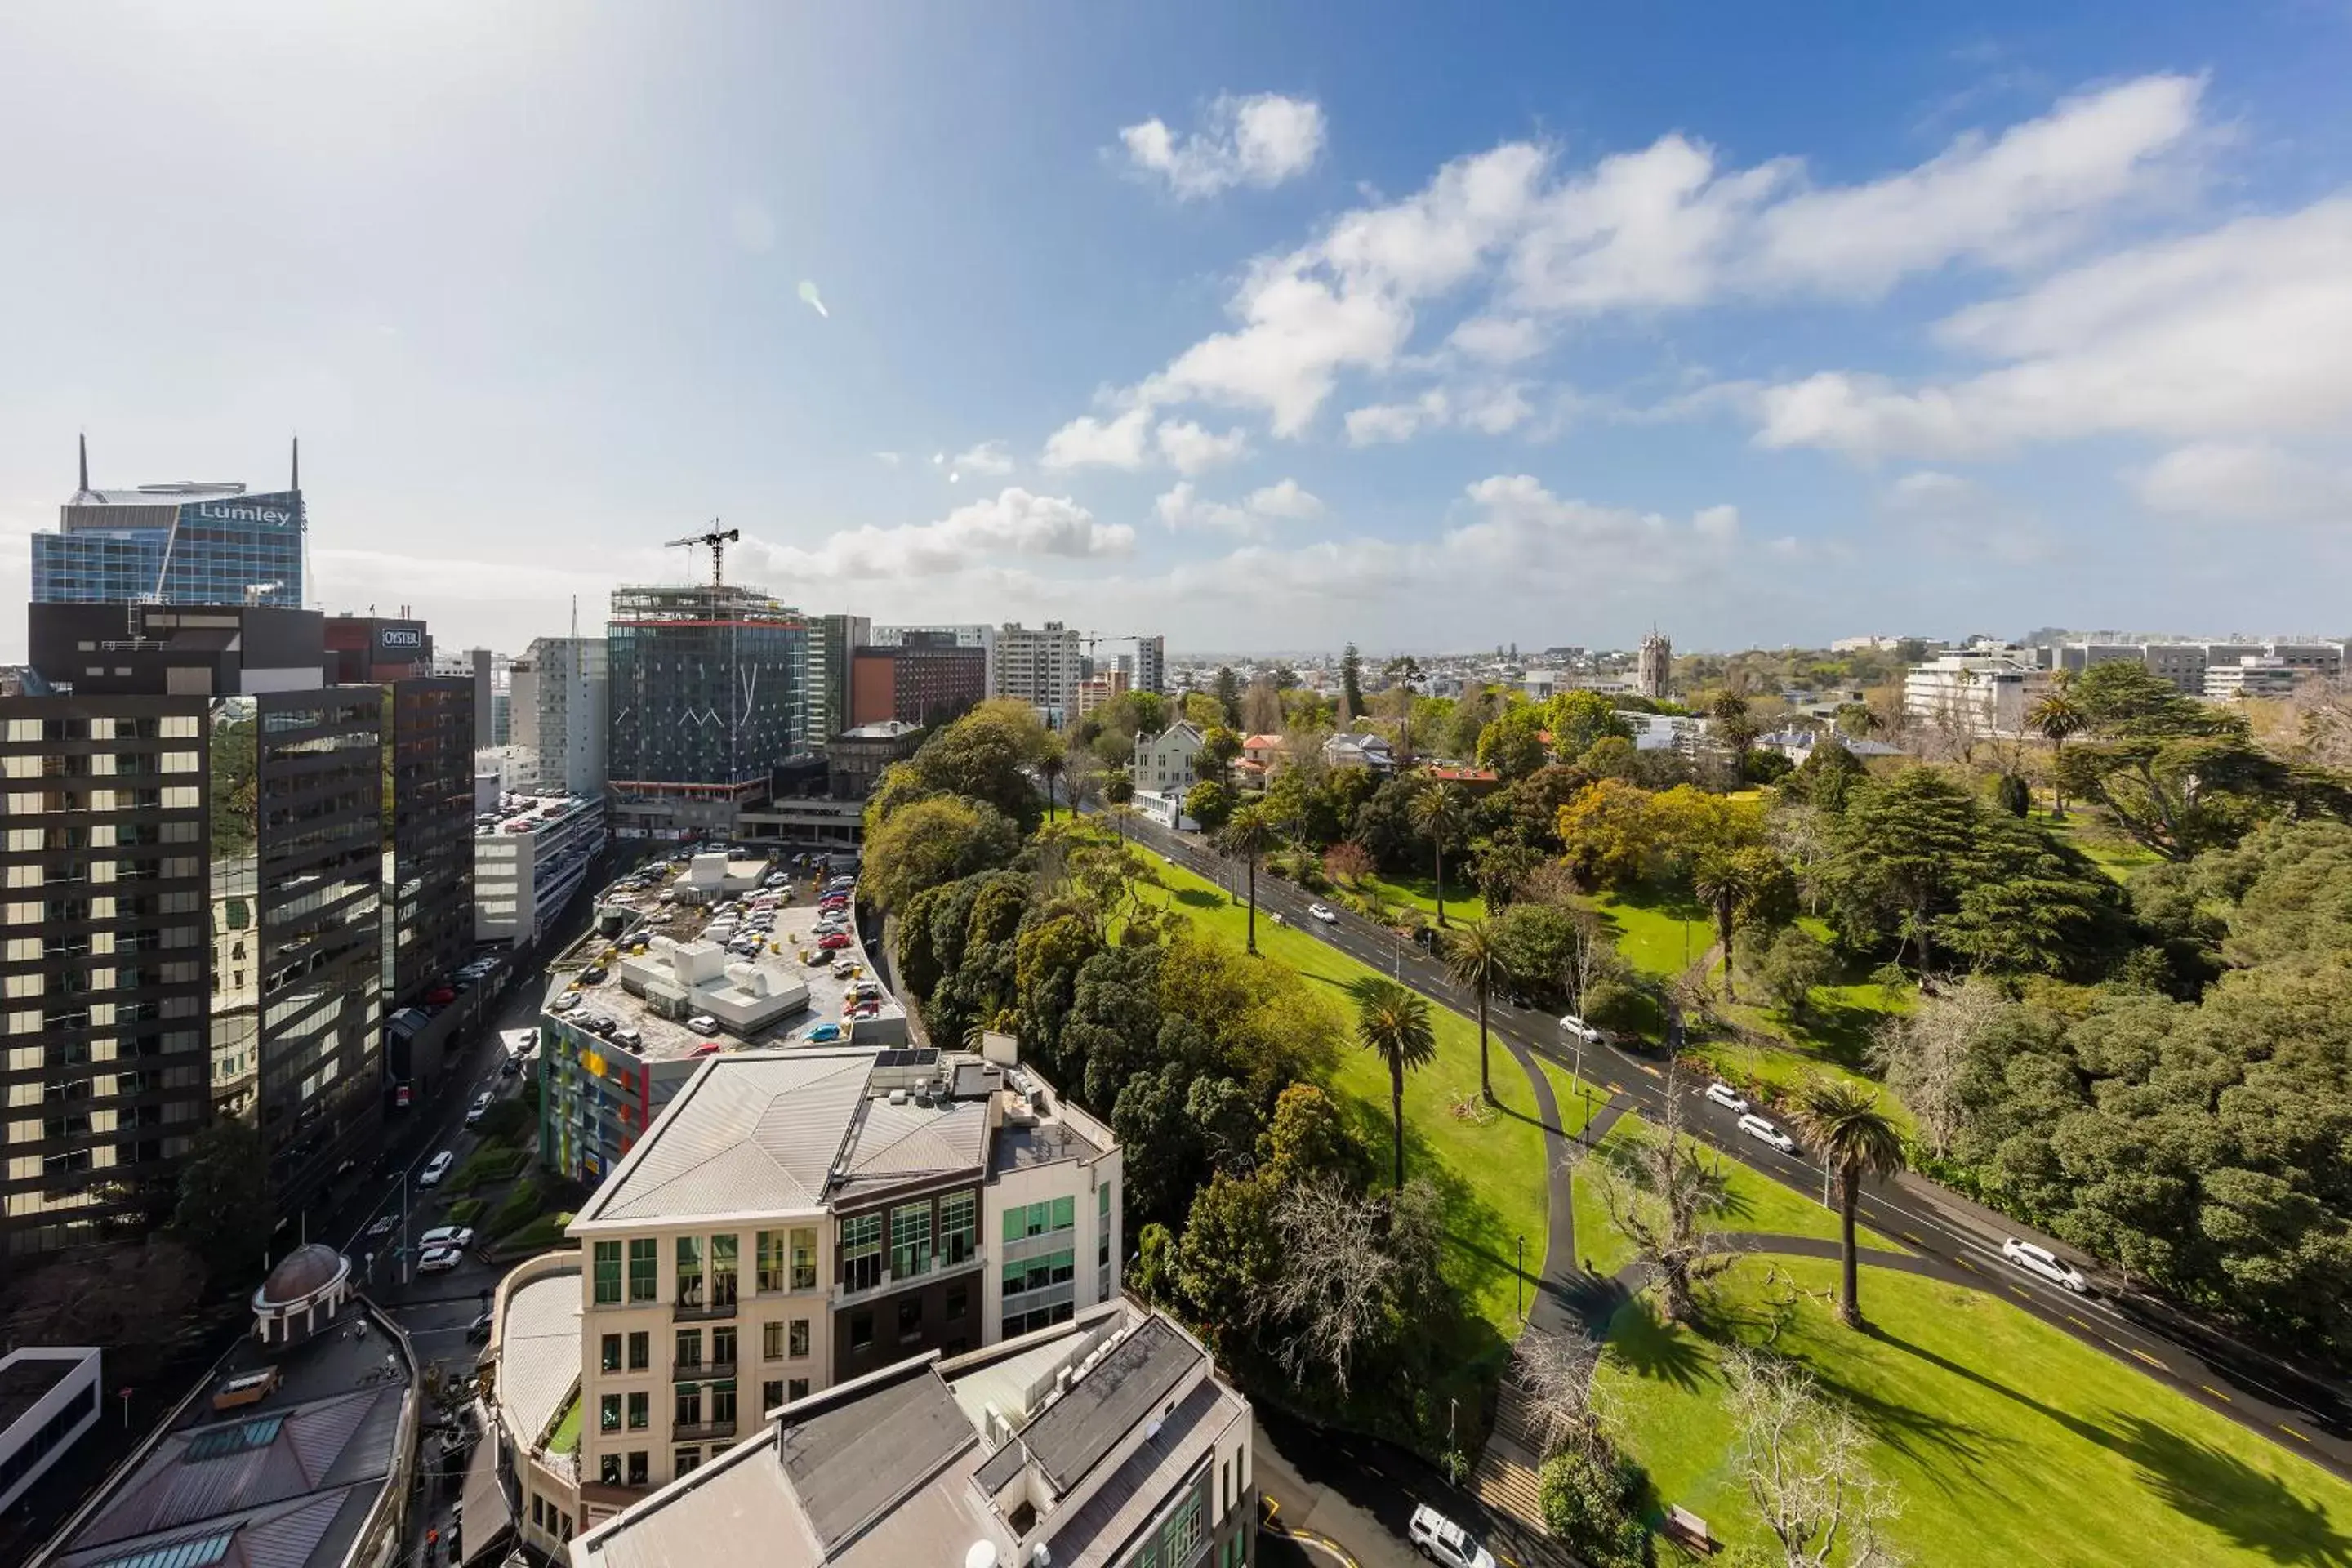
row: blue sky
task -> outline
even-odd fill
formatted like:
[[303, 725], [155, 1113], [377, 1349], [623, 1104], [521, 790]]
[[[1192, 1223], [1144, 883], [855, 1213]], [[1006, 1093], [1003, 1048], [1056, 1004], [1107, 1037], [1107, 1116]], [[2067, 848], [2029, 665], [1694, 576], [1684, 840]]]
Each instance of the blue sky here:
[[1, 10], [0, 200], [0, 598], [21, 600], [26, 531], [51, 525], [86, 428], [97, 482], [282, 476], [287, 436], [303, 436], [319, 595], [329, 609], [413, 603], [444, 640], [509, 647], [599, 614], [611, 584], [686, 572], [659, 544], [718, 515], [747, 535], [730, 572], [804, 606], [895, 620], [1061, 618], [1109, 635], [1160, 628], [1179, 649], [1622, 645], [1655, 621], [1688, 647], [2065, 626], [2339, 633], [2352, 503], [2352, 8], [2305, 0], [2232, 6], [585, 6], [32, 5]]

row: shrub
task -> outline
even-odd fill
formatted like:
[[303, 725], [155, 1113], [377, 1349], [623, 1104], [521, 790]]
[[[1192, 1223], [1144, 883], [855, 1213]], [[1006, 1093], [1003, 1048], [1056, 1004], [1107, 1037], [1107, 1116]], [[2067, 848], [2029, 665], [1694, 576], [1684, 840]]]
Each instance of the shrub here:
[[1646, 1568], [1653, 1561], [1651, 1537], [1642, 1517], [1648, 1481], [1641, 1468], [1607, 1453], [1568, 1450], [1547, 1461], [1539, 1475], [1539, 1497], [1546, 1525], [1555, 1537], [1597, 1568]]

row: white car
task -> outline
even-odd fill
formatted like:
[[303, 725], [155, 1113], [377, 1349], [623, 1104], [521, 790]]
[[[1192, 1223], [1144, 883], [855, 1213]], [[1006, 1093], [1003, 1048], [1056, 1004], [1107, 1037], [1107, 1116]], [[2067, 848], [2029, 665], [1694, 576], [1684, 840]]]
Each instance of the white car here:
[[493, 1094], [486, 1089], [477, 1096], [470, 1105], [463, 1119], [465, 1125], [470, 1127], [478, 1123], [493, 1103]]
[[2063, 1262], [2046, 1247], [2011, 1237], [2005, 1239], [2002, 1247], [2003, 1256], [2018, 1267], [2075, 1293], [2086, 1293], [2087, 1284], [2080, 1271]]
[[427, 1230], [419, 1237], [418, 1246], [427, 1250], [445, 1247], [464, 1251], [471, 1247], [475, 1233], [470, 1227], [456, 1226], [445, 1226]]
[[1327, 924], [1336, 924], [1338, 920], [1336, 912], [1324, 903], [1317, 902], [1309, 905], [1307, 911], [1310, 917], [1319, 922]]
[[421, 1187], [437, 1186], [454, 1163], [454, 1153], [446, 1150], [436, 1154], [420, 1172], [417, 1178], [417, 1184]]
[[387, 1235], [399, 1225], [399, 1216], [388, 1213], [379, 1216], [367, 1226], [364, 1235], [370, 1238], [380, 1238]]
[[1799, 1149], [1796, 1141], [1769, 1120], [1752, 1113], [1743, 1113], [1738, 1122], [1738, 1131], [1784, 1153], [1792, 1154]]
[[1496, 1557], [1459, 1526], [1424, 1504], [1416, 1507], [1409, 1523], [1409, 1539], [1423, 1557], [1446, 1568], [1497, 1568]]
[[463, 1253], [457, 1248], [449, 1247], [427, 1248], [418, 1259], [417, 1268], [420, 1273], [436, 1273], [456, 1269], [463, 1260]]
[[1719, 1080], [1710, 1083], [1704, 1092], [1705, 1099], [1741, 1115], [1746, 1115], [1751, 1109], [1750, 1102], [1726, 1083]]
[[694, 1033], [707, 1037], [716, 1036], [719, 1031], [719, 1023], [715, 1017], [706, 1015], [698, 1015], [688, 1018], [686, 1022], [688, 1028]]
[[1570, 1014], [1559, 1018], [1559, 1026], [1562, 1032], [1590, 1044], [1600, 1044], [1602, 1038], [1602, 1033], [1599, 1028], [1587, 1023], [1576, 1015]]

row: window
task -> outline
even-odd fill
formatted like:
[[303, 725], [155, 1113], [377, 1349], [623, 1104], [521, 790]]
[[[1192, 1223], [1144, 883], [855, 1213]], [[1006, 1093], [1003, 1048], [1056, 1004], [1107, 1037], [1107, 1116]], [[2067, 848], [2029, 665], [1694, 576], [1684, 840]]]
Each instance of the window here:
[[1070, 1281], [1074, 1275], [1074, 1253], [1067, 1248], [1052, 1253], [1006, 1263], [1003, 1268], [1003, 1294], [1008, 1297]]
[[622, 1416], [622, 1396], [616, 1393], [601, 1395], [600, 1401], [599, 1418], [599, 1430], [604, 1433], [612, 1433], [620, 1430]]
[[738, 1347], [738, 1330], [732, 1325], [713, 1329], [711, 1339], [711, 1361], [715, 1367], [732, 1367], [736, 1362]]
[[698, 1309], [703, 1304], [702, 1244], [700, 1238], [680, 1237], [675, 1243], [677, 1289], [674, 1302], [678, 1308]]
[[674, 1476], [686, 1476], [700, 1467], [701, 1450], [697, 1447], [683, 1447], [676, 1449], [674, 1453]]
[[761, 1324], [762, 1359], [769, 1361], [782, 1359], [784, 1325], [780, 1321], [772, 1321]]
[[842, 1220], [840, 1231], [843, 1289], [852, 1292], [874, 1289], [880, 1284], [882, 1218], [879, 1214], [868, 1214]]
[[951, 1268], [968, 1262], [975, 1256], [977, 1240], [977, 1201], [975, 1194], [966, 1192], [950, 1194], [940, 1203], [939, 1247], [944, 1267]]
[[638, 1372], [648, 1370], [650, 1365], [649, 1331], [638, 1331], [628, 1334], [628, 1371]]
[[732, 1380], [723, 1380], [711, 1385], [711, 1418], [714, 1425], [731, 1426], [737, 1421], [737, 1384]]
[[931, 1214], [929, 1203], [919, 1203], [898, 1207], [890, 1215], [892, 1256], [891, 1271], [894, 1279], [904, 1280], [918, 1278], [929, 1270], [931, 1250]]
[[1073, 1229], [1075, 1225], [1075, 1197], [1064, 1197], [1009, 1208], [1004, 1215], [1003, 1240], [1013, 1242], [1045, 1234]]
[[629, 1300], [634, 1303], [656, 1301], [658, 1293], [658, 1239], [644, 1238], [629, 1241]]
[[677, 1388], [675, 1393], [674, 1425], [678, 1427], [698, 1426], [701, 1423], [703, 1409], [701, 1384], [688, 1384]]
[[791, 1278], [790, 1288], [796, 1291], [814, 1290], [817, 1287], [816, 1231], [813, 1228], [797, 1228], [790, 1233]]
[[1098, 1188], [1097, 1223], [1098, 1237], [1097, 1262], [1099, 1267], [1107, 1267], [1110, 1260], [1111, 1242], [1113, 1229], [1112, 1210], [1112, 1184], [1106, 1180]]
[[810, 1380], [805, 1378], [788, 1379], [787, 1391], [787, 1403], [807, 1398], [810, 1387]]
[[788, 1352], [792, 1359], [806, 1359], [810, 1353], [810, 1321], [805, 1319], [794, 1319], [789, 1324]]
[[1227, 1459], [1221, 1462], [1219, 1468], [1220, 1482], [1221, 1511], [1229, 1512], [1234, 1505], [1232, 1487], [1233, 1460]]
[[964, 1282], [950, 1284], [945, 1293], [945, 1318], [950, 1321], [960, 1321], [965, 1317], [969, 1305], [969, 1288]]
[[644, 1391], [637, 1391], [627, 1394], [627, 1427], [632, 1430], [645, 1430], [649, 1425], [649, 1394]]
[[605, 1373], [614, 1373], [621, 1370], [622, 1336], [616, 1333], [607, 1333], [601, 1336], [601, 1370]]
[[902, 1342], [919, 1339], [922, 1329], [922, 1315], [919, 1297], [908, 1296], [899, 1300], [898, 1303], [898, 1332]]
[[782, 1292], [786, 1287], [784, 1237], [780, 1232], [761, 1231], [755, 1237], [756, 1289], [761, 1292]]
[[700, 1330], [679, 1330], [676, 1331], [674, 1363], [678, 1369], [698, 1368], [702, 1364], [701, 1346], [702, 1337]]
[[738, 1298], [738, 1260], [740, 1237], [732, 1233], [711, 1237], [709, 1243], [709, 1301], [713, 1308], [733, 1307]]
[[600, 1477], [603, 1484], [618, 1487], [622, 1483], [622, 1459], [616, 1452], [602, 1456], [600, 1470]]
[[872, 1347], [874, 1339], [874, 1319], [871, 1310], [861, 1310], [851, 1314], [849, 1327], [850, 1348], [854, 1352], [868, 1350]]
[[621, 1244], [616, 1241], [609, 1242], [600, 1241], [593, 1244], [593, 1301], [598, 1306], [617, 1305], [621, 1300]]
[[648, 1457], [646, 1451], [630, 1451], [626, 1457], [627, 1484], [633, 1487], [643, 1488], [648, 1484]]
[[1198, 1548], [1202, 1536], [1202, 1498], [1197, 1489], [1176, 1510], [1159, 1532], [1158, 1541], [1160, 1561], [1171, 1564], [1183, 1564]]

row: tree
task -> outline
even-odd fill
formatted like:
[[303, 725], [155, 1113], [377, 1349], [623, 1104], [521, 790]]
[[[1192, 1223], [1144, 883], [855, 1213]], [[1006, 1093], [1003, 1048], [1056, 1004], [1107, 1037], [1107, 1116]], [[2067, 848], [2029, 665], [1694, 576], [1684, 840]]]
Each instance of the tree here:
[[2012, 816], [2022, 819], [2030, 816], [2032, 802], [2031, 788], [2022, 775], [2013, 772], [2003, 772], [1997, 780], [1995, 797], [2000, 808]]
[[1895, 1122], [1880, 1107], [1880, 1095], [1849, 1080], [1819, 1079], [1811, 1083], [1799, 1100], [1794, 1117], [1807, 1142], [1836, 1175], [1839, 1190], [1842, 1248], [1841, 1321], [1853, 1330], [1864, 1326], [1858, 1300], [1858, 1258], [1855, 1236], [1855, 1216], [1861, 1184], [1864, 1176], [1889, 1177], [1905, 1168], [1906, 1157], [1902, 1136]]
[[1702, 852], [1693, 868], [1693, 889], [1714, 912], [1718, 941], [1723, 949], [1726, 1000], [1737, 1001], [1733, 981], [1735, 925], [1744, 919], [1754, 924], [1783, 923], [1793, 911], [1794, 884], [1786, 864], [1768, 847], [1757, 843], [1730, 847], [1712, 847]]
[[1415, 825], [1433, 847], [1435, 873], [1434, 889], [1436, 922], [1441, 928], [1447, 924], [1444, 904], [1444, 858], [1447, 844], [1460, 840], [1468, 825], [1468, 810], [1460, 788], [1452, 784], [1440, 784], [1422, 790], [1412, 801], [1411, 810]]
[[1869, 775], [1862, 762], [1843, 742], [1824, 735], [1808, 749], [1805, 759], [1789, 778], [1788, 790], [1833, 816], [1843, 810], [1854, 786], [1867, 780]]
[[1197, 784], [1184, 795], [1182, 811], [1196, 822], [1202, 831], [1213, 834], [1221, 830], [1234, 812], [1236, 805], [1234, 794], [1229, 785], [1216, 779], [1207, 779]]
[[1540, 709], [1545, 727], [1552, 733], [1551, 750], [1564, 758], [1580, 757], [1603, 740], [1633, 741], [1633, 731], [1630, 722], [1618, 711], [1613, 699], [1596, 691], [1577, 689], [1560, 693], [1549, 700]]
[[1214, 693], [1223, 716], [1223, 723], [1229, 727], [1242, 723], [1241, 694], [1242, 689], [1238, 676], [1230, 666], [1220, 666], [1215, 678]]
[[1386, 977], [1372, 975], [1358, 980], [1350, 988], [1357, 1006], [1356, 1035], [1358, 1043], [1381, 1058], [1389, 1069], [1391, 1084], [1395, 1185], [1404, 1187], [1404, 1131], [1402, 1097], [1406, 1072], [1427, 1066], [1435, 1059], [1436, 1046], [1431, 1005], [1416, 993]]
[[257, 1267], [269, 1241], [275, 1213], [268, 1184], [267, 1153], [257, 1129], [236, 1116], [219, 1116], [197, 1134], [180, 1173], [178, 1200], [172, 1227], [198, 1256], [215, 1283], [235, 1280]]
[[1361, 683], [1361, 660], [1356, 645], [1351, 641], [1345, 645], [1341, 663], [1343, 721], [1352, 722], [1367, 712]]
[[1717, 694], [1707, 708], [1714, 725], [1713, 735], [1731, 750], [1738, 771], [1744, 774], [1748, 754], [1759, 731], [1751, 715], [1748, 700], [1737, 690], [1727, 689]]
[[1348, 1126], [1344, 1113], [1324, 1090], [1311, 1084], [1294, 1083], [1282, 1089], [1257, 1148], [1259, 1173], [1278, 1186], [1314, 1175], [1334, 1175], [1356, 1184], [1364, 1173], [1364, 1154]]
[[1483, 730], [1477, 741], [1475, 760], [1481, 767], [1490, 768], [1506, 782], [1525, 778], [1545, 766], [1550, 753], [1543, 737], [1543, 719], [1539, 710], [1524, 703], [1508, 707]]
[[1518, 1393], [1525, 1429], [1535, 1441], [1538, 1459], [1548, 1461], [1562, 1454], [1603, 1451], [1607, 1447], [1595, 1378], [1603, 1358], [1604, 1345], [1573, 1322], [1558, 1334], [1530, 1325], [1512, 1348], [1507, 1378]]
[[1304, 1380], [1311, 1370], [1326, 1371], [1339, 1395], [1348, 1394], [1352, 1370], [1367, 1352], [1382, 1342], [1392, 1323], [1398, 1262], [1387, 1247], [1387, 1207], [1380, 1201], [1355, 1193], [1340, 1179], [1326, 1174], [1305, 1177], [1282, 1188], [1273, 1205], [1273, 1226], [1284, 1260], [1284, 1271], [1262, 1315], [1284, 1325], [1276, 1357], [1295, 1380]]
[[1494, 1101], [1489, 1068], [1488, 1037], [1488, 1004], [1493, 983], [1507, 976], [1499, 954], [1496, 926], [1487, 919], [1475, 919], [1454, 929], [1444, 943], [1444, 958], [1450, 973], [1457, 983], [1473, 988], [1477, 1000], [1482, 1099], [1490, 1103]]
[[1604, 779], [1587, 786], [1558, 812], [1556, 830], [1569, 861], [1588, 886], [1622, 887], [1638, 879], [1644, 871], [1654, 839], [1651, 792], [1622, 781]]
[[1132, 813], [1132, 802], [1136, 792], [1131, 777], [1123, 773], [1115, 773], [1106, 778], [1101, 787], [1102, 798], [1116, 825], [1122, 841], [1126, 836], [1126, 820]]
[[1741, 1348], [1723, 1357], [1727, 1401], [1738, 1430], [1735, 1457], [1759, 1515], [1785, 1554], [1787, 1568], [1825, 1568], [1835, 1560], [1851, 1568], [1893, 1568], [1895, 1562], [1879, 1533], [1896, 1515], [1892, 1495], [1866, 1468], [1869, 1436], [1845, 1402], [1823, 1396], [1804, 1367], [1780, 1355]]
[[920, 891], [1011, 862], [1020, 847], [1020, 828], [1003, 813], [985, 802], [942, 795], [918, 801], [895, 812], [866, 838], [860, 879], [860, 894], [885, 910], [899, 910]]
[[1242, 737], [1230, 728], [1220, 725], [1210, 729], [1203, 736], [1200, 755], [1203, 762], [1216, 769], [1219, 781], [1231, 787], [1231, 769], [1233, 762], [1241, 754], [1243, 748]]
[[[0, 1293], [0, 1342], [14, 1345], [96, 1345], [105, 1347], [107, 1370], [119, 1378], [146, 1378], [161, 1370], [173, 1350], [204, 1331], [198, 1310], [205, 1295], [205, 1266], [190, 1247], [171, 1235], [152, 1233], [138, 1241], [122, 1240], [64, 1251], [37, 1261], [12, 1262]], [[246, 1234], [233, 1268], [214, 1279], [234, 1279], [262, 1265], [269, 1222], [266, 1209], [259, 1229]]]
[[1912, 1014], [1889, 1016], [1876, 1044], [1877, 1064], [1887, 1086], [1912, 1112], [1930, 1152], [1937, 1159], [1948, 1158], [1980, 1101], [1992, 1093], [1988, 1048], [2014, 1009], [1993, 981], [1975, 978], [1922, 1001]]
[[[958, 720], [932, 732], [910, 761], [908, 780], [914, 795], [954, 795], [986, 803], [1027, 831], [1042, 816], [1027, 768], [1056, 748], [1034, 709], [1014, 700], [996, 699], [984, 701]], [[909, 803], [905, 786], [887, 801], [882, 791], [869, 805], [866, 826], [869, 836], [897, 805]]]
[[1325, 850], [1322, 859], [1324, 874], [1335, 884], [1350, 888], [1358, 887], [1375, 868], [1371, 855], [1360, 845], [1349, 840], [1342, 840]]
[[1976, 844], [1978, 816], [1974, 798], [1936, 768], [1917, 767], [1853, 791], [1837, 824], [1828, 871], [1843, 935], [1864, 945], [1884, 933], [1897, 937], [1896, 960], [1908, 950], [1922, 972], [1932, 963], [1931, 938], [1936, 921], [1957, 902], [1958, 880]]
[[1244, 860], [1247, 866], [1248, 900], [1246, 951], [1254, 955], [1257, 952], [1255, 941], [1255, 878], [1261, 857], [1278, 841], [1275, 826], [1264, 805], [1255, 803], [1235, 812], [1218, 835], [1218, 847], [1223, 853]]
[[[2025, 722], [2045, 739], [2052, 747], [2053, 776], [2063, 777], [2064, 743], [2086, 726], [2086, 716], [2058, 679], [2068, 672], [2054, 674], [2053, 689], [2039, 697], [2027, 711]], [[2065, 816], [2063, 786], [2053, 788], [2053, 817], [2063, 820]]]
[[1045, 784], [1047, 792], [1046, 820], [1050, 823], [1054, 818], [1055, 805], [1055, 789], [1058, 781], [1066, 771], [1067, 764], [1063, 753], [1048, 751], [1039, 757], [1034, 765], [1039, 775]]
[[1765, 989], [1790, 1018], [1801, 1020], [1808, 1016], [1812, 990], [1835, 979], [1836, 963], [1828, 947], [1799, 926], [1792, 924], [1779, 931], [1759, 965], [1759, 978]]
[[1538, 1472], [1538, 1499], [1546, 1528], [1581, 1560], [1596, 1568], [1648, 1568], [1653, 1560], [1649, 1531], [1643, 1519], [1649, 1478], [1636, 1466], [1604, 1447], [1562, 1451], [1546, 1461]]
[[1655, 1129], [1627, 1125], [1577, 1157], [1612, 1224], [1631, 1243], [1637, 1258], [1649, 1266], [1660, 1288], [1662, 1317], [1669, 1323], [1687, 1321], [1696, 1313], [1697, 1290], [1733, 1265], [1737, 1258], [1712, 1222], [1728, 1204], [1728, 1189], [1722, 1175], [1704, 1161], [1696, 1143], [1681, 1132], [1681, 1096], [1670, 1079], [1664, 1125]]

